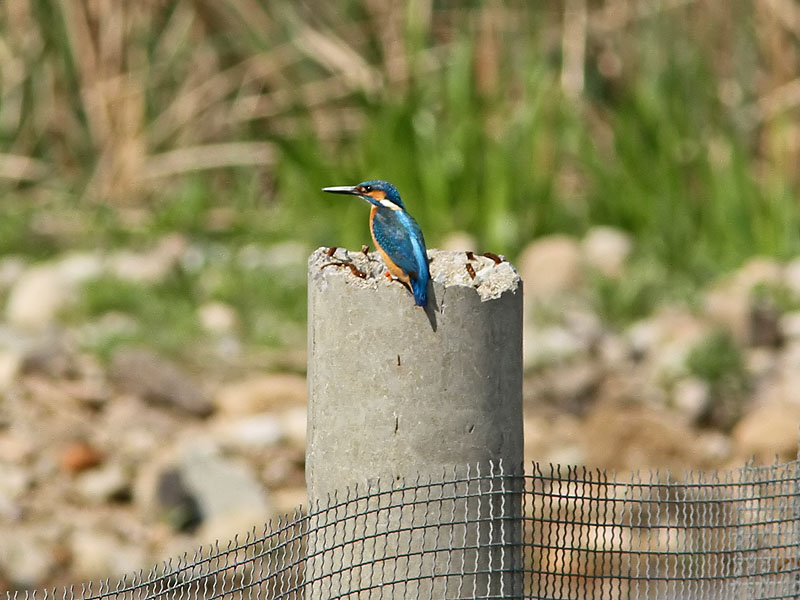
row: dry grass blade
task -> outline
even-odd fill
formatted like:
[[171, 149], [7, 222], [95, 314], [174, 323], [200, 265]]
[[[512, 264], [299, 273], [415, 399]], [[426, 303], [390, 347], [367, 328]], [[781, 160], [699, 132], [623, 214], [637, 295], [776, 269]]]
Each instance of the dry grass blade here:
[[753, 112], [758, 119], [762, 121], [768, 120], [783, 112], [793, 109], [800, 106], [800, 77], [773, 90], [769, 93], [759, 99], [753, 108]]
[[192, 27], [196, 20], [196, 15], [192, 8], [185, 2], [179, 2], [174, 9], [156, 42], [153, 53], [154, 65], [170, 65], [173, 60], [190, 42], [190, 35]]
[[401, 3], [387, 2], [383, 0], [366, 0], [365, 5], [370, 14], [373, 21], [372, 30], [380, 32], [377, 39], [382, 48], [382, 55], [384, 63], [383, 69], [388, 81], [405, 83], [408, 77], [409, 67], [408, 61], [409, 57], [405, 41], [405, 32], [407, 28], [404, 18], [407, 8]]
[[303, 85], [297, 90], [280, 89], [270, 93], [245, 96], [237, 100], [231, 108], [230, 116], [233, 122], [250, 120], [258, 118], [269, 118], [281, 115], [289, 110], [295, 101], [302, 100], [305, 108], [312, 108], [344, 98], [352, 94], [353, 90], [345, 84], [338, 75], [322, 80], [313, 81]]
[[322, 33], [306, 26], [302, 26], [297, 36], [296, 46], [309, 57], [327, 68], [332, 72], [337, 73], [353, 88], [370, 94], [381, 89], [383, 79], [380, 73], [375, 69], [357, 52], [349, 45], [332, 32]]
[[[326, 108], [312, 112], [311, 117], [313, 123], [315, 135], [320, 142], [339, 142], [344, 135], [356, 133], [364, 128], [367, 119], [362, 110], [354, 108], [343, 107], [345, 108]], [[289, 136], [307, 126], [307, 117], [278, 117], [270, 120], [270, 130], [279, 135]]]
[[562, 47], [563, 61], [561, 73], [561, 86], [567, 97], [575, 99], [581, 96], [584, 86], [584, 72], [586, 56], [586, 38], [588, 19], [588, 12], [586, 0], [567, 0], [564, 15], [564, 24], [562, 34]]
[[98, 109], [92, 92], [98, 74], [98, 57], [92, 38], [87, 16], [81, 4], [66, 0], [60, 0], [61, 11], [63, 15], [70, 49], [74, 63], [77, 69], [81, 85], [80, 90], [84, 105], [86, 117], [90, 133], [96, 145], [101, 145], [108, 135], [108, 124], [101, 118], [104, 111]]
[[228, 0], [225, 4], [233, 9], [240, 19], [242, 23], [252, 30], [257, 31], [264, 35], [272, 29], [273, 22], [263, 6], [259, 5], [258, 0]]
[[784, 27], [796, 35], [800, 35], [800, 6], [791, 0], [764, 0], [760, 5], [774, 13]]
[[48, 171], [47, 165], [43, 162], [30, 157], [0, 153], [0, 178], [21, 181], [35, 181], [43, 179], [46, 175]]
[[240, 85], [244, 70], [244, 65], [240, 64], [213, 75], [209, 78], [205, 79], [192, 88], [180, 91], [168, 107], [154, 119], [148, 128], [147, 137], [151, 147], [157, 147], [185, 127], [197, 128], [199, 115], [212, 106], [221, 102]]
[[662, 13], [682, 8], [688, 5], [698, 3], [698, 0], [664, 0], [660, 2], [631, 2], [617, 0], [605, 3], [592, 12], [589, 22], [589, 27], [593, 33], [600, 35], [605, 34], [618, 34], [626, 28], [635, 22], [657, 17]]
[[192, 171], [226, 167], [261, 165], [273, 164], [275, 154], [275, 150], [272, 144], [261, 142], [241, 142], [233, 143], [212, 144], [182, 148], [151, 156], [144, 165], [143, 174], [143, 179], [152, 179], [185, 173]]

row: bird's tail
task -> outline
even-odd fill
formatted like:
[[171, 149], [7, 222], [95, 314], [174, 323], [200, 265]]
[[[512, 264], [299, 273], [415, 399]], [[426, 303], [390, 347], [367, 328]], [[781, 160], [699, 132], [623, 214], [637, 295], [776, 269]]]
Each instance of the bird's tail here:
[[423, 307], [427, 305], [427, 294], [428, 280], [427, 278], [423, 279], [411, 278], [411, 288], [415, 301], [415, 305]]

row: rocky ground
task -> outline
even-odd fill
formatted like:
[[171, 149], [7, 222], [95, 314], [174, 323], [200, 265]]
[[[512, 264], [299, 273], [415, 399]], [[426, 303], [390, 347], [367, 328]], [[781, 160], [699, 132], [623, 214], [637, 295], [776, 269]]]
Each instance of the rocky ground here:
[[527, 456], [532, 459], [594, 465], [626, 471], [646, 467], [668, 468], [678, 472], [691, 468], [733, 468], [752, 458], [761, 462], [796, 458], [800, 418], [800, 259], [785, 264], [756, 256], [735, 272], [706, 286], [692, 304], [660, 304], [652, 313], [622, 328], [609, 327], [598, 315], [584, 292], [589, 277], [597, 276], [620, 281], [632, 276], [625, 265], [632, 244], [621, 232], [599, 227], [581, 240], [555, 236], [537, 241], [520, 256], [519, 267], [525, 284], [526, 304], [525, 359], [528, 370], [525, 387]]
[[[132, 327], [133, 316], [117, 312], [97, 316], [87, 323], [64, 322], [60, 316], [81, 297], [85, 283], [109, 271], [143, 286], [151, 285], [196, 251], [182, 236], [169, 236], [147, 252], [81, 253], [37, 264], [18, 258], [0, 259], [0, 290], [5, 301], [0, 344], [0, 591], [120, 576], [217, 539], [226, 540], [304, 502], [305, 384], [297, 350], [257, 366], [239, 350], [240, 368], [199, 368], [173, 360], [147, 346], [117, 346], [103, 356], [85, 341], [102, 330]], [[800, 259], [784, 264], [756, 257], [726, 278], [708, 284], [694, 303], [658, 303], [650, 314], [626, 324], [609, 323], [597, 303], [597, 286], [622, 286], [637, 274], [629, 263], [633, 244], [620, 232], [599, 227], [582, 239], [558, 236], [537, 240], [519, 257], [518, 266], [525, 283], [525, 409], [526, 459], [628, 470], [655, 467], [681, 472], [686, 469], [733, 468], [754, 457], [760, 461], [795, 458], [800, 418], [800, 300]], [[219, 352], [239, 347], [236, 307], [220, 302], [197, 305], [193, 318], [208, 332]], [[454, 236], [447, 244], [451, 249], [469, 248], [471, 241]], [[293, 268], [304, 269], [306, 249], [299, 249]]]

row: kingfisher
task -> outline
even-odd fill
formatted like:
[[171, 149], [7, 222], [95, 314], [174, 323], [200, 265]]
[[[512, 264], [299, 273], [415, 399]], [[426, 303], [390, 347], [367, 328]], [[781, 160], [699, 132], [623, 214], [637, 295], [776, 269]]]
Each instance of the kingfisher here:
[[427, 289], [429, 281], [429, 265], [424, 237], [418, 223], [406, 210], [399, 193], [394, 185], [384, 180], [369, 180], [354, 186], [339, 186], [322, 188], [325, 192], [351, 195], [359, 197], [371, 204], [369, 223], [372, 240], [388, 268], [387, 276], [390, 274], [407, 286], [413, 295], [416, 305], [423, 307], [427, 305]]

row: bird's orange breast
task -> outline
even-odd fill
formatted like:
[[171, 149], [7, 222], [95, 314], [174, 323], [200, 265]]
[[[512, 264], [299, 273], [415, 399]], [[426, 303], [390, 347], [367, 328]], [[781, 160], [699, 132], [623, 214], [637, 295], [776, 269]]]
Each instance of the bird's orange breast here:
[[410, 278], [390, 257], [379, 243], [374, 233], [374, 218], [377, 212], [378, 208], [372, 205], [370, 213], [370, 233], [375, 246], [383, 259], [390, 273], [398, 279], [407, 284], [410, 282]]

